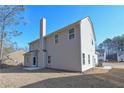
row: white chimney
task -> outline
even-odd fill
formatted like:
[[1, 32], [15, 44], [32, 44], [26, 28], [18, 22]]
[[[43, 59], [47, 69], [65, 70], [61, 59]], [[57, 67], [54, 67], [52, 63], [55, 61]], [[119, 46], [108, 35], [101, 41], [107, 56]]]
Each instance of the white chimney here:
[[[43, 69], [45, 67], [46, 63], [46, 54], [45, 49], [46, 51], [46, 45], [45, 38], [44, 38], [46, 35], [46, 19], [44, 18], [43, 17], [40, 21], [40, 54], [41, 52], [39, 59], [39, 65], [40, 63], [39, 67], [40, 65]], [[42, 55], [42, 56], [41, 57], [41, 55]], [[42, 61], [41, 62], [41, 60], [42, 60]]]
[[40, 45], [41, 47], [40, 48], [42, 52], [45, 48], [45, 41], [44, 37], [46, 36], [46, 19], [44, 18], [43, 17], [40, 21]]
[[46, 34], [46, 19], [44, 18], [43, 17], [40, 21], [40, 38], [43, 38]]

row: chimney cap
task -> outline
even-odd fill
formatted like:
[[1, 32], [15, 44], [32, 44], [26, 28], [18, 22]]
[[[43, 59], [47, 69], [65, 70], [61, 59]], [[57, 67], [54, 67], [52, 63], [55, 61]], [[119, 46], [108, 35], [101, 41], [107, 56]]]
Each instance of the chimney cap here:
[[40, 21], [41, 20], [45, 20], [43, 19], [47, 20], [46, 19], [45, 17], [41, 17]]

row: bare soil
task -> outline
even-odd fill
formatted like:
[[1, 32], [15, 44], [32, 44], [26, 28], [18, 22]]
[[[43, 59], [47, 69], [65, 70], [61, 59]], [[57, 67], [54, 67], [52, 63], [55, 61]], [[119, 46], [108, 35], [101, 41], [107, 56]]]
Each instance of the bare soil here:
[[[123, 76], [124, 78], [124, 69], [113, 69], [110, 71], [109, 72], [105, 70], [97, 68], [93, 70], [87, 71], [87, 73], [83, 74], [78, 72], [74, 72], [62, 71], [56, 70], [46, 69], [31, 71], [24, 70], [23, 67], [8, 67], [0, 69], [0, 87], [6, 88], [10, 87], [11, 88], [21, 87], [22, 88], [111, 88], [120, 87], [124, 87], [123, 85], [124, 81]], [[113, 81], [110, 80], [112, 79]], [[114, 81], [116, 82], [113, 82]]]

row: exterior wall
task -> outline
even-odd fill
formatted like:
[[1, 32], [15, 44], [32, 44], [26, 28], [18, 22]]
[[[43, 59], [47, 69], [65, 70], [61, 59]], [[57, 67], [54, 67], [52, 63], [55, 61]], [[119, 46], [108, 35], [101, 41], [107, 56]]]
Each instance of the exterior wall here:
[[118, 57], [118, 61], [121, 61], [119, 62], [123, 61], [124, 63], [124, 54], [123, 54], [119, 56]]
[[[33, 57], [36, 57], [37, 63], [37, 67], [42, 68], [43, 68], [47, 65], [45, 65], [46, 61], [46, 53], [42, 50], [45, 50], [45, 42], [44, 38], [46, 35], [46, 21], [43, 17], [40, 21], [40, 39], [38, 39], [30, 43], [29, 42], [29, 46], [30, 50], [29, 48], [30, 56], [29, 54], [30, 58], [29, 56], [30, 59], [29, 66], [34, 66], [32, 65], [33, 59]], [[36, 53], [36, 50], [38, 50], [38, 53]]]
[[[39, 52], [38, 51], [35, 51], [27, 53], [24, 55], [24, 66], [31, 67], [37, 67], [38, 65], [38, 56]], [[35, 57], [36, 61], [36, 65], [33, 65], [33, 57]]]
[[45, 53], [42, 52], [44, 51], [39, 51], [38, 56], [38, 67], [41, 68], [45, 68], [46, 66], [46, 61], [47, 63]]
[[35, 50], [40, 48], [40, 40], [38, 40], [40, 39], [36, 40], [30, 43], [29, 46], [29, 51]]
[[104, 62], [104, 57], [105, 59], [104, 54], [105, 53], [100, 53], [102, 54], [98, 54], [98, 61], [100, 62]]
[[24, 57], [24, 66], [28, 67], [31, 66], [32, 66], [32, 55], [30, 54], [25, 54]]
[[[36, 52], [34, 51], [39, 50], [40, 46], [40, 39], [38, 39], [30, 43], [29, 44], [29, 52], [25, 54], [24, 55], [24, 66], [32, 67], [33, 65], [33, 57], [36, 57], [37, 63], [38, 61], [38, 56], [36, 56], [40, 54], [36, 54]], [[38, 63], [37, 64], [38, 66]]]
[[99, 55], [95, 54], [95, 60], [96, 58], [95, 62], [95, 66], [98, 66], [98, 56]]
[[[80, 26], [81, 24], [80, 28], [81, 26], [81, 42], [80, 40], [81, 44], [81, 52], [80, 57], [81, 55], [81, 60], [82, 66], [81, 64], [82, 68], [82, 71], [86, 70], [95, 66], [95, 62], [93, 62], [98, 59], [96, 59], [94, 60], [95, 56], [96, 58], [95, 51], [95, 38], [94, 38], [92, 26], [90, 22], [89, 23], [89, 18], [86, 18], [82, 20]], [[85, 66], [83, 63], [83, 53], [85, 53]], [[88, 62], [88, 55], [90, 55], [90, 65]], [[92, 39], [93, 41], [93, 46], [92, 43]]]
[[38, 55], [38, 67], [41, 68], [45, 68], [46, 66], [46, 51], [45, 53], [46, 47], [46, 43], [45, 39], [46, 33], [46, 19], [44, 18], [43, 17], [40, 21], [40, 43], [39, 41], [40, 45], [40, 51]]
[[[58, 69], [68, 70], [75, 71], [81, 71], [81, 62], [80, 58], [81, 60], [80, 55], [80, 29], [79, 25], [77, 26], [69, 27], [69, 28], [63, 31], [60, 31], [60, 34], [59, 32], [51, 35], [50, 36], [46, 38], [46, 42], [47, 56], [51, 56], [51, 64], [48, 64], [47, 62], [47, 67]], [[75, 38], [70, 40], [69, 39], [69, 31], [67, 31], [73, 28], [75, 28]], [[54, 38], [55, 34], [58, 34], [59, 40], [60, 41], [56, 44], [55, 45]]]

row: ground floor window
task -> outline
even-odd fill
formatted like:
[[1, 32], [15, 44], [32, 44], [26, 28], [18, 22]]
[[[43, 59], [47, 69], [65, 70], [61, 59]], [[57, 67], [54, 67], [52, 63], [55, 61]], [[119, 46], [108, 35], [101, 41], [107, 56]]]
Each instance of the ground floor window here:
[[51, 62], [51, 56], [48, 56], [48, 64], [52, 63]]
[[121, 60], [122, 61], [123, 61], [122, 57]]
[[88, 55], [88, 62], [90, 65], [90, 55]]
[[26, 62], [29, 62], [29, 59], [27, 55], [26, 58]]
[[36, 59], [37, 58], [33, 57], [33, 65], [36, 65]]
[[83, 53], [83, 65], [85, 65], [85, 53]]

